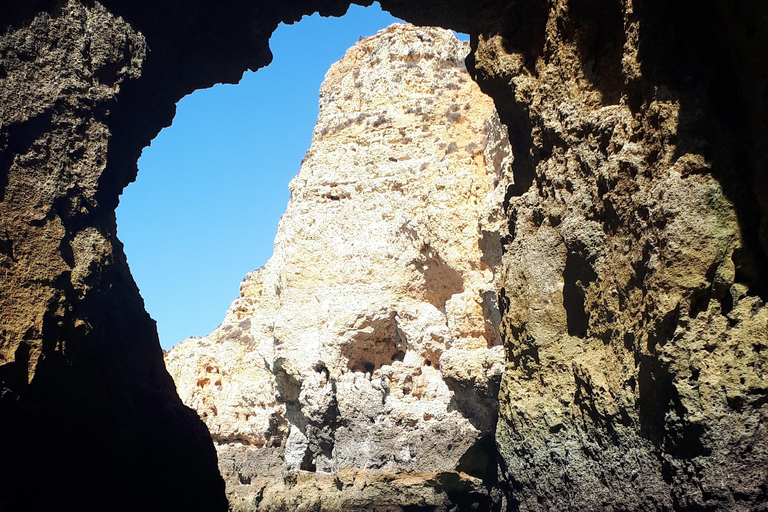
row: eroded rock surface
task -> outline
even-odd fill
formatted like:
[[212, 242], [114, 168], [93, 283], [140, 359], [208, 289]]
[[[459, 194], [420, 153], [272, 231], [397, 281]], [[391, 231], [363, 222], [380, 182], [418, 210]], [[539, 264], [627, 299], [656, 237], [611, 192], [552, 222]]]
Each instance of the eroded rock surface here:
[[0, 314], [0, 507], [3, 511], [68, 509], [91, 510], [177, 509], [210, 511], [226, 509], [221, 478], [215, 471], [215, 454], [204, 426], [173, 392], [172, 381], [163, 366], [154, 322], [147, 316], [115, 235], [114, 215], [103, 182], [110, 137], [109, 114], [124, 83], [139, 78], [148, 48], [143, 35], [99, 4], [88, 6], [72, 1], [62, 2], [50, 13], [38, 13], [28, 26], [3, 33], [0, 42]]
[[[320, 112], [312, 143], [299, 172], [290, 184], [291, 199], [279, 225], [274, 254], [265, 266], [247, 276], [222, 325], [205, 338], [187, 340], [168, 352], [165, 360], [184, 402], [198, 411], [213, 435], [232, 504], [239, 510], [265, 509], [302, 509], [325, 494], [339, 494], [324, 500], [324, 510], [397, 510], [417, 504], [445, 507], [450, 501], [445, 481], [465, 481], [465, 487], [489, 502], [480, 478], [495, 476], [492, 441], [504, 354], [498, 331], [495, 270], [500, 258], [499, 205], [506, 187], [500, 179], [512, 156], [491, 100], [482, 93], [463, 68], [468, 47], [447, 30], [395, 25], [355, 45], [327, 74], [320, 92]], [[361, 473], [336, 489], [337, 473], [350, 475]], [[446, 473], [471, 472], [475, 478]], [[387, 478], [397, 481], [387, 490]]]
[[[765, 234], [753, 231], [755, 198], [736, 178], [743, 169], [743, 141], [724, 132], [730, 108], [738, 108], [739, 95], [712, 87], [729, 69], [711, 38], [695, 51], [684, 39], [691, 32], [700, 35], [699, 45], [708, 37], [708, 19], [635, 2], [611, 3], [575, 1], [554, 3], [538, 12], [533, 1], [528, 22], [545, 37], [537, 41], [498, 24], [479, 38], [474, 56], [478, 78], [501, 106], [502, 119], [518, 124], [515, 140], [515, 181], [506, 198], [507, 228], [499, 293], [508, 361], [500, 392], [500, 415], [497, 439], [511, 508], [525, 510], [762, 510], [768, 500], [768, 352], [768, 315], [763, 294]], [[652, 83], [661, 77], [679, 86], [683, 74], [686, 85], [675, 90]], [[675, 45], [686, 57], [667, 53]]]

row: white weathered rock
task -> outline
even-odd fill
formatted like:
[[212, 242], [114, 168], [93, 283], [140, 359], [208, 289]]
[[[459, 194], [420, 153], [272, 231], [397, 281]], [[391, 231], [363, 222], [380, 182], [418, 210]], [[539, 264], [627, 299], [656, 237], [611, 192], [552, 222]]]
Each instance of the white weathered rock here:
[[497, 228], [505, 184], [499, 180], [512, 157], [493, 104], [469, 77], [462, 62], [469, 48], [447, 30], [394, 25], [356, 44], [327, 74], [320, 92], [320, 112], [312, 143], [299, 172], [290, 185], [292, 195], [276, 236], [274, 254], [265, 266], [247, 275], [223, 323], [207, 337], [186, 340], [168, 353], [165, 360], [183, 400], [203, 417], [215, 439], [232, 506], [250, 506], [258, 490], [286, 484], [280, 475], [303, 470], [325, 473], [364, 470], [387, 473], [462, 471], [460, 458], [495, 427], [497, 386], [505, 363], [499, 336], [495, 269], [500, 256]]

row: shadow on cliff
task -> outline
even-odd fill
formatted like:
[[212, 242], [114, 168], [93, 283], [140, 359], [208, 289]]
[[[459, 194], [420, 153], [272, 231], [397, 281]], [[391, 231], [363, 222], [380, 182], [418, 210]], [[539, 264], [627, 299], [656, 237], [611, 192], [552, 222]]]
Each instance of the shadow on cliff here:
[[[676, 142], [678, 157], [690, 152], [703, 154], [712, 167], [698, 172], [710, 173], [720, 182], [724, 192], [736, 208], [745, 246], [734, 255], [738, 282], [748, 285], [752, 294], [768, 299], [768, 154], [763, 150], [768, 144], [768, 97], [764, 94], [768, 81], [768, 69], [764, 64], [768, 55], [768, 29], [762, 21], [768, 16], [768, 5], [756, 2], [735, 3], [718, 0], [667, 2], [635, 1], [633, 13], [625, 15], [620, 0], [569, 0], [567, 13], [556, 20], [563, 40], [572, 42], [577, 50], [583, 74], [601, 94], [604, 105], [624, 102], [637, 113], [662, 89], [680, 105]], [[493, 97], [502, 122], [507, 126], [515, 159], [513, 163], [514, 184], [508, 187], [505, 208], [512, 197], [520, 196], [535, 183], [537, 164], [548, 157], [548, 149], [563, 143], [553, 131], [539, 131], [540, 147], [533, 141], [533, 128], [526, 104], [516, 99], [515, 86], [507, 75], [491, 77], [478, 74], [471, 52], [466, 66], [487, 95]], [[492, 21], [485, 21], [479, 29], [487, 35], [501, 35], [506, 53], [523, 55], [525, 72], [536, 76], [536, 59], [549, 59], [545, 44], [550, 11], [546, 0], [521, 0], [500, 8]], [[625, 83], [622, 70], [626, 23], [639, 21], [639, 55], [643, 78]], [[514, 219], [510, 219], [509, 233], [514, 234]], [[477, 48], [478, 41], [473, 36], [472, 47]]]
[[0, 509], [9, 511], [76, 510], [192, 510], [209, 511], [226, 509], [223, 481], [217, 471], [216, 454], [202, 421], [175, 396], [167, 392], [175, 386], [164, 367], [154, 323], [142, 309], [138, 291], [120, 264], [118, 271], [101, 275], [110, 285], [106, 288], [96, 288], [84, 299], [69, 297], [63, 301], [70, 307], [53, 307], [45, 317], [43, 329], [44, 356], [39, 364], [35, 377], [18, 400], [3, 411], [0, 436], [4, 441], [0, 451], [3, 494], [0, 498]]
[[639, 58], [644, 76], [648, 81], [643, 94], [654, 84], [667, 85], [680, 104], [677, 153], [678, 157], [690, 152], [703, 154], [712, 165], [710, 169], [701, 169], [702, 174], [710, 172], [720, 183], [725, 194], [735, 206], [744, 243], [743, 249], [735, 253], [736, 282], [747, 284], [752, 294], [768, 299], [768, 154], [764, 151], [768, 140], [768, 98], [764, 92], [768, 83], [768, 71], [764, 64], [768, 58], [768, 27], [764, 22], [768, 14], [768, 4], [757, 2], [726, 2], [719, 0], [664, 2], [645, 0], [636, 2], [636, 14], [642, 21]]

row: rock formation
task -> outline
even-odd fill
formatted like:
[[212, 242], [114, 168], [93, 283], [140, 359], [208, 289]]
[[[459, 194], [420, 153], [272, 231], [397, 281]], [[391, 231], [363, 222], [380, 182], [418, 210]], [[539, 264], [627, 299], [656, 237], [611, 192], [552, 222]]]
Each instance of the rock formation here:
[[[650, 7], [645, 2], [604, 5], [587, 1], [561, 2], [529, 23], [539, 23], [546, 40], [540, 47], [522, 33], [487, 31], [477, 39], [474, 71], [489, 92], [500, 87], [514, 90], [517, 104], [499, 109], [511, 128], [524, 115], [531, 129], [514, 128], [516, 175], [506, 197], [507, 228], [499, 293], [508, 363], [501, 386], [497, 440], [510, 507], [527, 510], [760, 510], [768, 500], [768, 353], [768, 310], [764, 304], [766, 227], [754, 228], [758, 210], [743, 159], [752, 134], [747, 118], [733, 118], [743, 97], [718, 83], [725, 76], [738, 80], [708, 30], [711, 22], [706, 17], [680, 18], [678, 8]], [[702, 56], [684, 37], [696, 34], [708, 53]], [[679, 49], [680, 55], [663, 53], [661, 46]]]
[[[499, 395], [500, 487], [510, 510], [760, 510], [768, 500], [766, 345], [768, 341], [765, 304], [768, 263], [768, 74], [768, 5], [758, 1], [666, 0], [381, 0], [382, 7], [412, 23], [443, 26], [473, 35], [467, 67], [483, 91], [493, 98], [515, 156], [502, 205], [505, 220], [498, 288], [506, 362]], [[268, 38], [276, 26], [317, 10], [326, 15], [342, 15], [349, 3], [341, 0], [300, 0], [280, 2], [188, 0], [183, 8], [169, 0], [9, 0], [0, 9], [0, 455], [0, 510], [220, 510], [226, 506], [210, 443], [199, 420], [182, 406], [163, 367], [154, 327], [144, 310], [115, 235], [114, 209], [122, 189], [134, 178], [140, 150], [172, 119], [176, 100], [195, 89], [238, 80], [243, 71], [269, 63]]]
[[5, 31], [0, 39], [0, 272], [3, 281], [0, 287], [0, 469], [0, 510], [107, 510], [176, 509], [210, 511], [226, 509], [221, 478], [215, 470], [215, 453], [202, 423], [174, 395], [172, 381], [164, 369], [155, 325], [145, 311], [115, 235], [114, 197], [105, 196], [104, 172], [109, 152], [109, 113], [124, 83], [139, 76], [147, 50], [143, 35], [99, 4], [90, 7], [68, 1], [50, 13], [38, 13], [27, 27]]
[[[493, 438], [504, 353], [498, 331], [495, 272], [500, 261], [500, 205], [506, 187], [501, 179], [511, 160], [507, 138], [490, 99], [482, 93], [463, 67], [469, 47], [447, 30], [396, 24], [356, 44], [327, 74], [320, 92], [320, 110], [312, 144], [291, 187], [291, 199], [279, 226], [273, 255], [264, 267], [247, 275], [223, 323], [207, 337], [187, 340], [166, 353], [166, 363], [183, 401], [203, 417], [215, 441], [231, 505], [239, 510], [278, 510], [302, 510], [322, 496], [325, 510], [402, 510], [415, 505], [446, 508], [451, 501], [476, 499], [488, 506], [489, 498], [480, 478], [495, 478]], [[476, 498], [447, 486], [451, 479], [462, 483]], [[296, 476], [301, 469], [316, 474]]]

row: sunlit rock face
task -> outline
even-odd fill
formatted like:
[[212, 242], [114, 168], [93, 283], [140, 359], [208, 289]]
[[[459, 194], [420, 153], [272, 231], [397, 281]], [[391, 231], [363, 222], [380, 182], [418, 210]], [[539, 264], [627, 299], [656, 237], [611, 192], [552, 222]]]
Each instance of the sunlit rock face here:
[[[500, 258], [499, 213], [505, 185], [500, 178], [512, 157], [493, 105], [466, 73], [464, 60], [469, 48], [447, 30], [396, 24], [356, 44], [327, 74], [320, 92], [320, 112], [312, 144], [291, 187], [291, 199], [279, 226], [273, 256], [265, 266], [247, 275], [223, 323], [210, 336], [186, 340], [165, 356], [181, 398], [203, 418], [214, 437], [232, 505], [238, 509], [296, 507], [320, 493], [332, 493], [340, 511], [354, 503], [387, 511], [419, 503], [447, 507], [449, 483], [436, 483], [440, 473], [466, 471], [459, 477], [468, 491], [484, 493], [480, 478], [495, 476], [493, 436], [504, 355], [498, 331], [496, 272]], [[392, 478], [399, 484], [366, 496], [359, 484]], [[346, 474], [350, 485], [327, 485]]]

